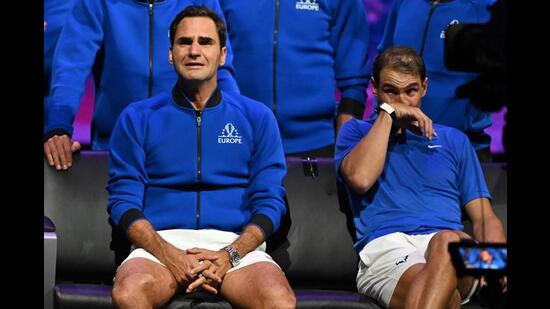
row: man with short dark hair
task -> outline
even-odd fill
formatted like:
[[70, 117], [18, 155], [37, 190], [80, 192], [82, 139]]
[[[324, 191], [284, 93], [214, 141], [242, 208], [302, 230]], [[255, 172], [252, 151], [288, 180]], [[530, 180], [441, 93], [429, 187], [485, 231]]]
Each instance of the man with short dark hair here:
[[493, 211], [489, 201], [490, 197], [479, 162], [473, 148], [465, 134], [456, 129], [433, 123], [420, 109], [421, 98], [425, 95], [428, 83], [422, 58], [411, 47], [389, 47], [375, 59], [372, 82], [373, 92], [378, 101], [377, 116], [367, 121], [352, 120], [345, 124], [338, 137], [335, 159], [339, 177], [344, 181], [350, 200], [358, 239], [354, 246], [360, 257], [357, 285], [359, 292], [374, 298], [388, 308], [457, 308], [471, 296], [478, 282], [471, 277], [458, 278], [448, 251], [448, 243], [472, 238], [463, 231], [461, 217], [463, 210], [472, 221], [474, 238], [479, 241], [505, 243], [505, 237], [502, 224]]
[[[167, 29], [177, 13], [190, 5], [205, 5], [224, 18], [218, 0], [74, 0], [74, 6], [69, 13], [55, 49], [51, 66], [51, 82], [50, 97], [45, 107], [44, 124], [44, 153], [49, 165], [60, 171], [69, 170], [73, 164], [72, 155], [81, 148], [80, 142], [72, 139], [74, 119], [84, 91], [86, 78], [93, 72], [95, 79], [95, 99], [93, 117], [91, 127], [91, 150], [108, 151], [110, 136], [116, 121], [122, 110], [130, 103], [148, 98], [169, 90], [177, 80], [177, 76], [166, 58], [166, 49], [169, 44], [168, 40]], [[220, 90], [239, 92], [231, 62], [233, 56], [230, 43], [227, 43], [227, 60], [218, 73]]]
[[163, 306], [179, 291], [190, 293], [199, 290], [221, 295], [237, 308], [295, 308], [295, 296], [280, 268], [265, 251], [265, 239], [279, 227], [281, 217], [285, 213], [283, 180], [286, 170], [283, 149], [275, 118], [264, 105], [235, 93], [220, 91], [217, 84], [217, 68], [225, 63], [225, 24], [214, 12], [204, 6], [190, 6], [176, 16], [170, 27], [170, 47], [169, 58], [179, 77], [173, 90], [130, 105], [123, 111], [114, 128], [110, 143], [109, 214], [115, 225], [133, 243], [133, 250], [117, 271], [113, 292], [113, 303], [120, 308], [158, 308]]

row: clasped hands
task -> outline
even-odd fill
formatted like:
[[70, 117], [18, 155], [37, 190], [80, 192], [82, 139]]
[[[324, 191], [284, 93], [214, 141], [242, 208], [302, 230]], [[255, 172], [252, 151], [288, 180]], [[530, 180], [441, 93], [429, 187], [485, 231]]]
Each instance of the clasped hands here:
[[219, 288], [226, 273], [232, 266], [229, 259], [228, 253], [222, 250], [215, 251], [199, 248], [193, 248], [185, 250], [187, 256], [191, 259], [189, 275], [188, 278], [193, 278], [187, 282], [189, 283], [186, 289], [186, 293], [191, 293], [199, 289], [204, 290], [213, 294], [217, 294]]

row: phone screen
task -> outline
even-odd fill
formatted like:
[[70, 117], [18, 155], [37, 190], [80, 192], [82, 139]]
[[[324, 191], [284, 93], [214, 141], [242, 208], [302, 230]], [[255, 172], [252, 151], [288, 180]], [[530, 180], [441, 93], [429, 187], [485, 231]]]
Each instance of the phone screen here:
[[450, 253], [454, 264], [458, 271], [467, 274], [484, 274], [504, 272], [507, 270], [507, 248], [505, 244], [482, 243], [478, 244], [466, 243], [451, 243], [449, 246]]

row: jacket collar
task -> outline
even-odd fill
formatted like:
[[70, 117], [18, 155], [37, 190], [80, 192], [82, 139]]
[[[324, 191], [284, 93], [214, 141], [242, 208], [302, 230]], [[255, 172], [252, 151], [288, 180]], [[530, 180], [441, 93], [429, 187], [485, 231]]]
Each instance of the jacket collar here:
[[[183, 81], [179, 78], [176, 84], [172, 90], [172, 95], [173, 99], [179, 106], [194, 109], [191, 103], [186, 96], [183, 91]], [[205, 108], [213, 107], [219, 105], [222, 98], [220, 88], [216, 88], [206, 103]]]

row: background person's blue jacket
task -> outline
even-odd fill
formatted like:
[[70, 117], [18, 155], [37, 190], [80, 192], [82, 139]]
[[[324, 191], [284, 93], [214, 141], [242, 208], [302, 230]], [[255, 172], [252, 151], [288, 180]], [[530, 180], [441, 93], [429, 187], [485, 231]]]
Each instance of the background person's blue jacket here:
[[44, 64], [45, 86], [45, 95], [49, 90], [49, 84], [52, 66], [53, 54], [61, 31], [74, 4], [75, 0], [44, 0], [44, 20], [47, 24], [46, 30], [44, 32]]
[[335, 94], [337, 87], [341, 92], [341, 97], [346, 100], [353, 100], [351, 110], [355, 104], [363, 112], [369, 73], [367, 65], [369, 31], [366, 10], [362, 0], [318, 0], [304, 1], [300, 0], [278, 1], [265, 0], [247, 1], [222, 0], [220, 3], [227, 21], [229, 37], [233, 45], [235, 57], [233, 63], [239, 88], [243, 94], [264, 103], [273, 110], [280, 128], [286, 154], [314, 150], [334, 144], [335, 140], [333, 121], [336, 114], [337, 102]]
[[112, 222], [125, 232], [130, 224], [142, 216], [149, 220], [156, 230], [171, 229], [213, 229], [240, 233], [247, 223], [257, 224], [267, 236], [279, 228], [281, 217], [285, 214], [283, 179], [286, 173], [286, 164], [276, 121], [270, 110], [261, 104], [238, 94], [216, 91], [211, 97], [202, 113], [196, 112], [185, 98], [175, 90], [130, 105], [122, 112], [113, 131], [110, 148], [109, 174], [110, 178], [107, 188], [110, 193], [108, 207]]
[[[92, 150], [107, 150], [111, 132], [115, 122], [120, 113], [128, 104], [171, 89], [177, 79], [174, 67], [168, 62], [169, 42], [169, 26], [175, 16], [186, 7], [193, 4], [209, 6], [223, 18], [223, 14], [217, 0], [156, 0], [151, 7], [146, 0], [78, 0], [60, 36], [53, 60], [51, 92], [52, 103], [46, 107], [45, 134], [46, 138], [56, 133], [72, 135], [73, 129], [72, 125], [85, 85], [85, 81], [92, 68], [97, 50], [104, 49], [101, 74], [99, 78], [100, 83], [96, 85], [96, 99], [92, 127]], [[219, 70], [218, 76], [220, 87], [228, 91], [239, 91], [232, 74], [231, 62], [233, 57], [231, 48], [228, 41], [226, 65]]]
[[395, 0], [392, 8], [389, 13], [384, 34], [379, 47], [379, 52], [393, 45], [404, 45], [414, 48], [424, 59], [427, 72], [429, 86], [427, 93], [422, 99], [422, 111], [436, 123], [456, 128], [466, 133], [476, 150], [490, 147], [490, 136], [482, 131], [491, 125], [490, 113], [481, 111], [471, 104], [469, 98], [458, 98], [455, 93], [457, 88], [474, 79], [478, 75], [474, 73], [451, 71], [444, 66], [444, 52], [445, 30], [452, 23], [487, 23], [490, 17], [488, 7], [495, 0], [443, 0], [436, 4], [428, 0]]

